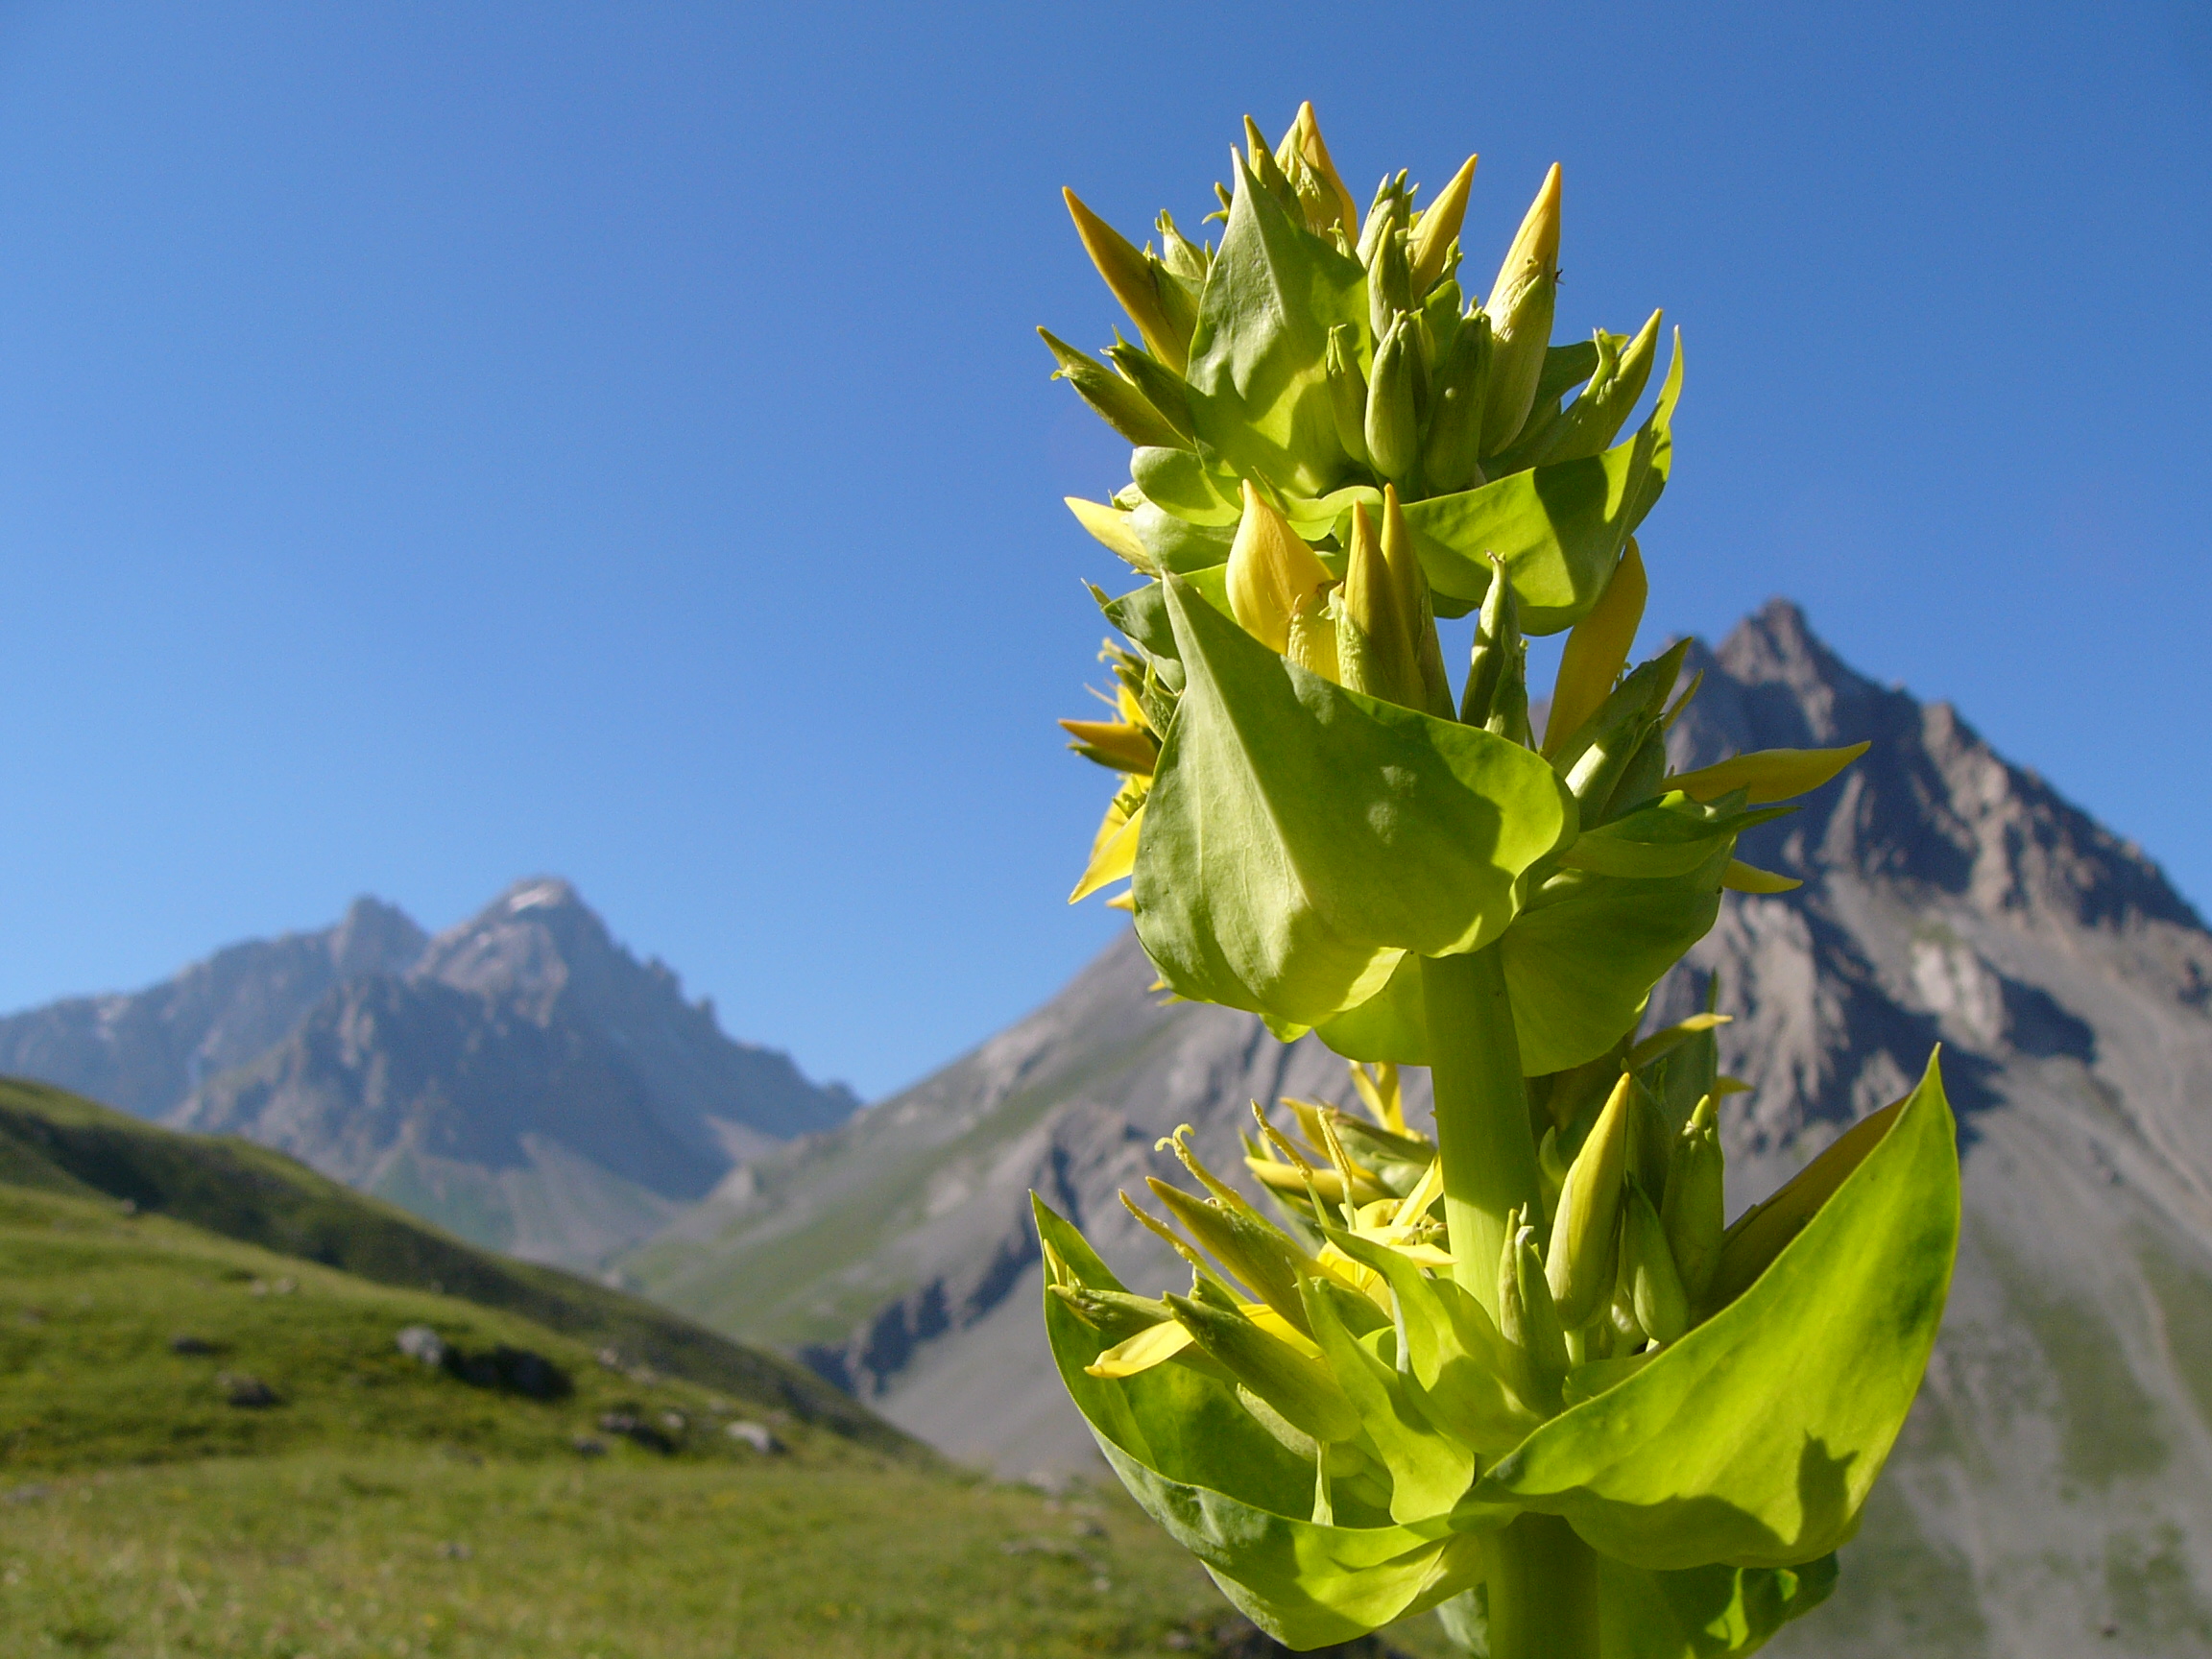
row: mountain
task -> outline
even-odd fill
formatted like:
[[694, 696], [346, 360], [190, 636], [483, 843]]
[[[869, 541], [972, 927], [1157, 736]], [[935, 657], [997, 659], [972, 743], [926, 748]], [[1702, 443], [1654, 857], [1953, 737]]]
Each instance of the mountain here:
[[140, 993], [74, 998], [0, 1019], [0, 1074], [34, 1077], [68, 1088], [140, 1117], [157, 1118], [180, 1104], [204, 1079], [251, 1060], [288, 1034], [333, 987], [351, 977], [404, 973], [422, 953], [428, 936], [397, 908], [363, 897], [330, 928], [233, 945]]
[[395, 909], [363, 899], [330, 930], [233, 947], [138, 995], [74, 999], [0, 1021], [0, 1069], [84, 1093], [183, 1128], [239, 1135], [292, 1154], [325, 1174], [385, 1197], [472, 1240], [534, 1259], [583, 1267], [652, 1232], [710, 1188], [739, 1159], [843, 1120], [858, 1103], [845, 1088], [813, 1084], [783, 1054], [725, 1037], [710, 1004], [687, 1002], [672, 971], [628, 953], [565, 881], [543, 878], [520, 881], [476, 916], [431, 939]]
[[[1700, 1005], [1707, 974], [1721, 975], [1722, 1066], [1755, 1086], [1724, 1113], [1733, 1209], [1768, 1190], [1859, 1117], [1901, 1094], [1939, 1040], [1965, 1151], [1965, 1227], [1956, 1284], [1930, 1378], [1846, 1563], [1837, 1605], [1778, 1640], [1773, 1651], [1846, 1655], [2212, 1654], [2212, 935], [2148, 857], [1989, 748], [1954, 710], [1865, 681], [1815, 637], [1794, 607], [1777, 600], [1688, 661], [1704, 685], [1670, 740], [1678, 769], [1751, 748], [1872, 742], [1867, 757], [1791, 816], [1745, 838], [1744, 857], [1805, 879], [1787, 896], [1728, 896], [1717, 928], [1654, 996], [1654, 1023]], [[1115, 1202], [1115, 1190], [1173, 1169], [1153, 1141], [1189, 1121], [1206, 1157], [1233, 1169], [1247, 1100], [1286, 1093], [1347, 1099], [1344, 1067], [1310, 1040], [1286, 1049], [1246, 1015], [1154, 1000], [1142, 954], [1125, 935], [1044, 1008], [934, 1076], [831, 1131], [750, 1162], [619, 1265], [646, 1292], [720, 1329], [788, 1347], [909, 1430], [956, 1455], [1016, 1468], [1080, 1465], [1092, 1455], [1041, 1342], [1028, 1188], [1074, 1217], [1132, 1283], [1171, 1283], [1173, 1265]]]

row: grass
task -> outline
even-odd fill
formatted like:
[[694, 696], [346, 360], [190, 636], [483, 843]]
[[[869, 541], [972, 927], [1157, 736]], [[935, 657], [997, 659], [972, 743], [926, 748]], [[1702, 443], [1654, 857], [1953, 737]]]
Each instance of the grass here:
[[948, 1659], [1205, 1651], [1224, 1608], [1193, 1562], [1124, 1503], [1053, 1500], [1022, 1488], [966, 1485], [912, 1466], [827, 1466], [797, 1458], [738, 1464], [615, 1458], [468, 1463], [411, 1446], [108, 1472], [48, 1483], [42, 1495], [0, 1505], [0, 1649], [12, 1654], [234, 1655], [272, 1659], [531, 1655], [536, 1659], [732, 1659], [732, 1655]]
[[463, 1242], [391, 1206], [332, 1182], [285, 1156], [233, 1138], [194, 1136], [162, 1129], [43, 1085], [0, 1078], [0, 1181], [21, 1190], [129, 1203], [142, 1215], [156, 1215], [386, 1286], [440, 1291], [484, 1309], [506, 1311], [591, 1348], [611, 1347], [633, 1359], [768, 1407], [777, 1407], [887, 1450], [912, 1447], [906, 1437], [793, 1361], [721, 1336], [682, 1316], [556, 1269], [517, 1262]]
[[[149, 1131], [93, 1108], [47, 1126], [14, 1094], [0, 1093], [0, 1654], [270, 1659], [537, 1658], [1076, 1659], [1076, 1655], [1214, 1654], [1241, 1625], [1192, 1560], [1111, 1486], [1056, 1497], [962, 1475], [889, 1430], [854, 1433], [863, 1408], [803, 1415], [708, 1347], [673, 1345], [689, 1376], [597, 1349], [589, 1297], [565, 1303], [586, 1334], [425, 1286], [388, 1283], [206, 1230], [96, 1187], [103, 1180], [248, 1231], [282, 1238], [308, 1206], [329, 1253], [441, 1250], [495, 1284], [507, 1265], [425, 1228], [373, 1249], [343, 1237], [343, 1217], [388, 1226], [375, 1205], [349, 1209], [283, 1159], [251, 1160], [233, 1144]], [[547, 1401], [471, 1384], [401, 1353], [397, 1333], [417, 1323], [470, 1353], [504, 1344], [542, 1355], [568, 1374], [570, 1392]], [[744, 1417], [768, 1422], [784, 1449], [764, 1455], [724, 1430]], [[1391, 1638], [1417, 1654], [1444, 1652], [1432, 1619]], [[276, 1404], [233, 1406], [224, 1377], [265, 1382]], [[652, 1447], [603, 1426], [615, 1413], [651, 1431]]]
[[[0, 1472], [21, 1473], [339, 1446], [363, 1438], [415, 1440], [511, 1457], [575, 1456], [575, 1437], [597, 1434], [601, 1415], [627, 1410], [698, 1455], [729, 1459], [755, 1455], [718, 1430], [733, 1415], [776, 1416], [779, 1435], [823, 1458], [882, 1460], [884, 1455], [774, 1407], [635, 1364], [610, 1368], [589, 1346], [510, 1313], [448, 1296], [374, 1285], [333, 1269], [226, 1240], [162, 1217], [124, 1214], [109, 1201], [0, 1187]], [[550, 1403], [469, 1385], [398, 1351], [397, 1333], [421, 1323], [470, 1353], [504, 1344], [544, 1355], [572, 1378], [573, 1394]], [[252, 1410], [229, 1405], [222, 1377], [247, 1375], [267, 1383], [281, 1404]], [[178, 1336], [195, 1338], [207, 1352], [173, 1352]], [[681, 1432], [660, 1427], [666, 1412], [685, 1419]]]

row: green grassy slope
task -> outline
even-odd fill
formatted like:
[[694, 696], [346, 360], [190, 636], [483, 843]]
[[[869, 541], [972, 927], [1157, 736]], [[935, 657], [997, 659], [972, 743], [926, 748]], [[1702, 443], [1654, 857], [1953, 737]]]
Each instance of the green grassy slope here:
[[912, 1442], [804, 1368], [764, 1351], [745, 1346], [633, 1297], [553, 1269], [502, 1258], [452, 1238], [382, 1202], [328, 1180], [285, 1156], [237, 1139], [180, 1135], [41, 1084], [0, 1078], [0, 1182], [23, 1189], [129, 1201], [142, 1216], [161, 1216], [383, 1285], [430, 1290], [516, 1315], [592, 1349], [612, 1348], [626, 1359], [777, 1407], [882, 1448], [911, 1449]]
[[[780, 1384], [752, 1391], [760, 1359], [726, 1343], [663, 1339], [685, 1371], [600, 1362], [603, 1331], [657, 1332], [656, 1314], [593, 1286], [486, 1258], [250, 1146], [172, 1135], [49, 1092], [0, 1084], [0, 1653], [144, 1659], [213, 1653], [263, 1659], [1071, 1659], [1097, 1654], [1238, 1656], [1258, 1650], [1192, 1560], [1115, 1489], [1059, 1496], [963, 1477], [866, 1418], [793, 1409]], [[502, 1343], [539, 1353], [567, 1372], [572, 1391], [550, 1401], [471, 1384], [399, 1352], [397, 1332], [417, 1323], [473, 1354]], [[446, 1274], [569, 1320], [568, 1331], [424, 1286], [379, 1281], [180, 1219], [185, 1214], [385, 1273]], [[766, 1455], [725, 1430], [736, 1419], [765, 1419], [782, 1449]], [[1393, 1637], [1399, 1648], [1439, 1653], [1432, 1620]], [[265, 1383], [274, 1404], [232, 1404], [237, 1377]], [[614, 1413], [652, 1430], [653, 1446], [606, 1428]]]
[[[576, 1437], [599, 1438], [629, 1456], [632, 1443], [598, 1428], [605, 1413], [637, 1416], [683, 1452], [725, 1460], [757, 1455], [719, 1430], [729, 1418], [775, 1416], [778, 1433], [827, 1457], [880, 1459], [904, 1453], [894, 1439], [865, 1448], [830, 1426], [803, 1422], [778, 1400], [639, 1367], [609, 1368], [588, 1344], [508, 1312], [423, 1290], [386, 1286], [143, 1213], [129, 1216], [108, 1198], [0, 1186], [0, 1479], [58, 1470], [400, 1440], [506, 1457], [577, 1456]], [[469, 1383], [399, 1352], [397, 1332], [421, 1323], [467, 1352], [482, 1354], [500, 1344], [541, 1355], [567, 1373], [573, 1391], [550, 1402]], [[231, 1404], [226, 1378], [252, 1377], [275, 1393], [276, 1404], [252, 1407]]]
[[1212, 1653], [1227, 1610], [1190, 1559], [1125, 1503], [1049, 1499], [1023, 1488], [964, 1485], [909, 1466], [826, 1468], [791, 1458], [742, 1470], [627, 1461], [462, 1464], [419, 1452], [396, 1455], [325, 1455], [209, 1462], [46, 1481], [41, 1497], [0, 1505], [0, 1649], [12, 1654], [230, 1655], [291, 1659], [1076, 1659], [1077, 1655]]

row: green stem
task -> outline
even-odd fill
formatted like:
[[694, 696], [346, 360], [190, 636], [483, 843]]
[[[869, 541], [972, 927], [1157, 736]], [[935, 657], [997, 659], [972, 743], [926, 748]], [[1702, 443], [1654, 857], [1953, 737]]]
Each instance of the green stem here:
[[1595, 1551], [1556, 1517], [1526, 1513], [1489, 1539], [1486, 1551], [1489, 1659], [1599, 1659], [1600, 1645], [1598, 1560]]
[[1497, 1317], [1499, 1266], [1509, 1211], [1525, 1204], [1532, 1216], [1541, 1214], [1539, 1172], [1511, 1008], [1497, 945], [1475, 952], [1422, 960], [1439, 1160], [1442, 1164], [1448, 1233], [1456, 1281]]

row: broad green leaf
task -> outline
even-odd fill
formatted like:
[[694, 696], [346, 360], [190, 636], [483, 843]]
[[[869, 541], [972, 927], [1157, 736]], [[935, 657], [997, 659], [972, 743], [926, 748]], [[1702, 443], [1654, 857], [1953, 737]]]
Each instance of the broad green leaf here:
[[1294, 222], [1239, 164], [1228, 223], [1206, 280], [1187, 370], [1191, 416], [1199, 439], [1241, 473], [1262, 477], [1302, 496], [1318, 496], [1336, 484], [1349, 463], [1336, 437], [1324, 367], [1328, 329], [1336, 323], [1353, 323], [1362, 343], [1366, 336], [1365, 274], [1359, 263]]
[[1758, 1649], [1785, 1623], [1804, 1615], [1826, 1599], [1837, 1581], [1837, 1562], [1832, 1552], [1796, 1568], [1743, 1568], [1717, 1565], [1671, 1572], [1650, 1572], [1600, 1555], [1601, 1659], [1736, 1659]]
[[1403, 957], [1382, 988], [1373, 998], [1311, 1027], [1327, 1046], [1347, 1059], [1424, 1066], [1430, 1065], [1425, 996], [1418, 955]]
[[1177, 654], [1172, 628], [1167, 618], [1164, 589], [1156, 580], [1124, 594], [1101, 602], [1102, 613], [1121, 633], [1154, 658], [1175, 661]]
[[1234, 520], [1220, 525], [1198, 525], [1168, 512], [1146, 499], [1127, 513], [1126, 527], [1157, 568], [1188, 573], [1226, 564], [1234, 538]]
[[[1719, 881], [1733, 837], [1700, 843], [1702, 861], [1685, 874], [1661, 878], [1607, 877], [1579, 871], [1556, 876], [1532, 897], [1505, 932], [1501, 949], [1526, 1075], [1568, 1070], [1602, 1054], [1638, 1021], [1652, 986], [1711, 926], [1719, 908]], [[1430, 1065], [1425, 999], [1417, 962], [1408, 956], [1371, 998], [1325, 1021], [1310, 1022], [1326, 1045], [1349, 1059]]]
[[[1174, 663], [1180, 660], [1162, 585], [1156, 581], [1101, 604], [1103, 613], [1113, 624], [1152, 656]], [[1190, 572], [1182, 578], [1224, 617], [1232, 616], [1226, 588], [1226, 564]]]
[[1917, 1389], [1940, 1321], [1958, 1242], [1960, 1201], [1955, 1125], [1934, 1060], [1887, 1135], [1747, 1291], [1618, 1386], [1545, 1424], [1479, 1483], [1476, 1496], [1562, 1515], [1599, 1552], [1657, 1571], [1715, 1563], [1776, 1567], [1813, 1561], [1847, 1539]]
[[1505, 560], [1524, 634], [1544, 635], [1566, 629], [1587, 613], [1603, 591], [1628, 537], [1658, 498], [1671, 468], [1671, 421], [1679, 392], [1683, 362], [1678, 343], [1671, 368], [1653, 412], [1634, 437], [1598, 456], [1539, 467], [1466, 492], [1406, 504], [1405, 514], [1441, 614], [1458, 614], [1480, 601], [1489, 582], [1491, 552]]
[[[1480, 1507], [1403, 1527], [1373, 1514], [1374, 1525], [1326, 1526], [1309, 1521], [1315, 1473], [1260, 1427], [1225, 1384], [1172, 1362], [1121, 1381], [1092, 1378], [1084, 1370], [1108, 1344], [1048, 1293], [1044, 1317], [1057, 1368], [1111, 1467], [1142, 1508], [1203, 1564], [1232, 1602], [1275, 1638], [1300, 1649], [1348, 1640], [1460, 1593], [1479, 1575], [1482, 1550], [1475, 1527], [1497, 1525], [1512, 1512]], [[1038, 1227], [1046, 1247], [1080, 1277], [1113, 1278], [1066, 1221], [1036, 1200]], [[1339, 1517], [1357, 1513], [1339, 1496]]]
[[1574, 833], [1573, 801], [1542, 757], [1496, 735], [1344, 690], [1275, 655], [1199, 597], [1184, 579], [1165, 577], [1163, 591], [1187, 682], [1155, 775], [1135, 876], [1136, 925], [1146, 951], [1178, 995], [1263, 1013], [1282, 1022], [1312, 1025], [1366, 999], [1382, 987], [1405, 950], [1442, 955], [1478, 949], [1495, 939], [1514, 918], [1516, 877]]
[[[1671, 1573], [1650, 1573], [1609, 1558], [1599, 1557], [1600, 1659], [1737, 1659], [1761, 1647], [1782, 1624], [1802, 1616], [1828, 1599], [1837, 1578], [1836, 1558], [1830, 1554], [1797, 1569], [1749, 1569], [1715, 1566]], [[1474, 1659], [1489, 1659], [1487, 1610], [1481, 1586], [1437, 1607], [1438, 1619], [1454, 1641]]]
[[1785, 807], [1747, 811], [1707, 807], [1677, 791], [1599, 827], [1584, 830], [1560, 856], [1561, 867], [1627, 878], [1658, 878], [1686, 875], [1706, 861], [1719, 838], [1737, 835], [1793, 809]]
[[1734, 841], [1730, 836], [1711, 846], [1704, 862], [1685, 875], [1663, 878], [1628, 878], [1572, 871], [1554, 877], [1529, 900], [1500, 946], [1526, 1072], [1530, 1075], [1569, 1070], [1601, 1054], [1637, 1022], [1652, 986], [1712, 926], [1719, 912], [1720, 878]]
[[1197, 452], [1182, 448], [1141, 446], [1132, 450], [1131, 477], [1146, 500], [1195, 525], [1216, 527], [1235, 524], [1242, 513], [1232, 481], [1224, 491], [1224, 481], [1207, 469]]

